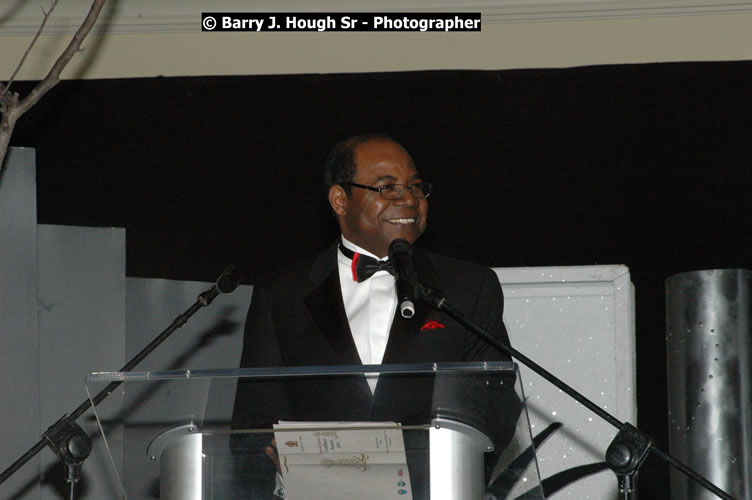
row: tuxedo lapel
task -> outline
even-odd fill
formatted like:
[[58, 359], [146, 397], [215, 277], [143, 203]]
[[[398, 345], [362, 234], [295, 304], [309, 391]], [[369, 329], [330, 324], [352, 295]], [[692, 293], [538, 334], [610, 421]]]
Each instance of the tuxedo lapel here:
[[[332, 365], [362, 365], [350, 328], [343, 303], [336, 257], [337, 248], [335, 244], [319, 256], [313, 265], [310, 280], [314, 288], [304, 299], [307, 308], [323, 337], [329, 344], [334, 354]], [[353, 395], [352, 399], [346, 402], [340, 402], [340, 408], [344, 411], [343, 418], [359, 419], [368, 418], [372, 401], [372, 394], [364, 376], [333, 382], [334, 391]]]
[[[374, 397], [373, 418], [379, 420], [391, 420], [396, 415], [400, 415], [400, 421], [404, 424], [426, 423], [426, 417], [430, 415], [433, 390], [433, 374], [412, 374], [410, 375], [381, 375]], [[383, 363], [390, 364], [425, 362], [435, 361], [438, 347], [426, 337], [427, 333], [420, 331], [426, 320], [435, 314], [431, 306], [419, 300], [416, 304], [416, 313], [412, 318], [404, 319], [397, 309], [391, 328]], [[439, 288], [440, 282], [438, 273], [426, 255], [416, 249], [413, 255], [413, 263], [419, 282], [432, 288]]]
[[351, 332], [344, 307], [336, 262], [336, 245], [323, 252], [314, 263], [310, 278], [315, 288], [304, 298], [305, 304], [325, 339], [329, 342], [335, 354], [336, 364], [351, 365], [357, 365], [361, 363]]

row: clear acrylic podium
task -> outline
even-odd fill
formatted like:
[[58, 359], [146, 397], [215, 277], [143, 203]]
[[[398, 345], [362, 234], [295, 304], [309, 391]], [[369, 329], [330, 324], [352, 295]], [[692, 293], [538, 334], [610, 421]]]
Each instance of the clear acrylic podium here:
[[[543, 499], [542, 491], [519, 372], [512, 362], [398, 365], [328, 366], [247, 369], [93, 373], [87, 377], [87, 390], [91, 398], [113, 381], [122, 382], [116, 391], [96, 407], [94, 412], [111, 461], [113, 498], [181, 500], [218, 499], [272, 499], [275, 492], [290, 500], [356, 498], [411, 498], [419, 500]], [[272, 450], [279, 451], [279, 468], [267, 454]], [[374, 391], [365, 381], [377, 380]]]

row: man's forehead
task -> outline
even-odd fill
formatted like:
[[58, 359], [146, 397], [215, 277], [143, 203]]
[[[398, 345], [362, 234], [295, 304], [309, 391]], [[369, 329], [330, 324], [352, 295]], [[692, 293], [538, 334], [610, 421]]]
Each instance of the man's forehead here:
[[[388, 171], [380, 175], [378, 171], [376, 172], [369, 172], [367, 175], [377, 181], [399, 181], [401, 177], [394, 175], [392, 171]], [[408, 174], [408, 180], [419, 180], [421, 177], [419, 173], [413, 168]]]
[[405, 175], [411, 179], [420, 178], [420, 175], [415, 167], [412, 159], [408, 152], [399, 144], [391, 141], [374, 141], [359, 145], [355, 152], [356, 176], [361, 177], [367, 177], [373, 180], [394, 180]]
[[410, 180], [420, 180], [421, 176], [411, 163], [408, 167], [392, 165], [373, 165], [358, 166], [355, 177], [362, 181], [374, 182], [381, 181], [399, 182], [405, 179]]

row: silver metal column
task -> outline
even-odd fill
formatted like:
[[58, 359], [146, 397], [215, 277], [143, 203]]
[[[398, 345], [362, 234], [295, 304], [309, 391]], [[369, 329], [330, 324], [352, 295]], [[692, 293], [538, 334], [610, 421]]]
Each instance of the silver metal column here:
[[[463, 423], [441, 418], [435, 418], [429, 431], [430, 447], [430, 500], [483, 500], [485, 491], [484, 476], [484, 454], [493, 450], [493, 444], [487, 436], [476, 429]], [[204, 479], [203, 434], [192, 423], [163, 432], [150, 443], [147, 452], [151, 459], [160, 463], [160, 500], [202, 500], [204, 492]]]
[[484, 454], [493, 450], [493, 444], [487, 436], [471, 426], [452, 420], [441, 418], [435, 418], [429, 431], [430, 447], [430, 500], [455, 500], [459, 499], [480, 500], [484, 497], [485, 490], [484, 477]]
[[150, 443], [147, 453], [153, 461], [159, 461], [160, 467], [160, 500], [201, 500], [203, 496], [203, 436], [193, 424], [187, 424], [164, 431]]
[[[750, 322], [752, 311], [752, 271], [736, 269], [691, 272], [674, 275], [666, 280], [666, 309], [669, 421], [670, 426], [669, 443], [670, 453], [735, 497], [741, 499], [752, 499], [752, 326]], [[671, 470], [671, 497], [676, 500], [717, 498], [678, 472]]]

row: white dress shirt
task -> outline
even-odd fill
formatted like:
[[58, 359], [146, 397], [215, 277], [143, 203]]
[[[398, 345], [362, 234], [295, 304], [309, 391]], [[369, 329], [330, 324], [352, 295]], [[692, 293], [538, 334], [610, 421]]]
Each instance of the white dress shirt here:
[[[381, 364], [383, 359], [397, 303], [394, 277], [386, 271], [378, 271], [365, 281], [358, 283], [355, 278], [351, 260], [338, 249], [337, 255], [340, 284], [344, 305], [350, 328], [362, 364]], [[278, 471], [276, 475], [275, 494], [277, 498], [289, 500], [286, 494], [284, 479]], [[342, 242], [345, 247], [357, 253], [379, 259], [373, 254], [352, 243], [342, 236]], [[378, 382], [378, 373], [374, 373], [366, 380], [373, 394]]]
[[[338, 268], [343, 301], [350, 328], [362, 364], [381, 364], [383, 359], [397, 303], [394, 277], [386, 271], [378, 271], [365, 281], [359, 283], [353, 278], [352, 260], [338, 251]], [[378, 259], [375, 255], [352, 243], [342, 236], [343, 245], [354, 252]], [[377, 374], [367, 380], [373, 393], [377, 384]]]

